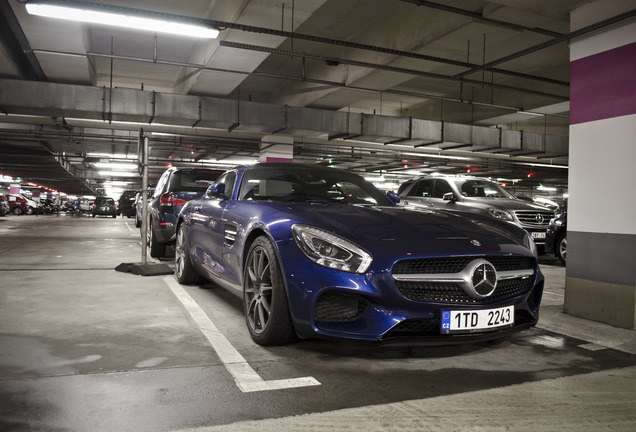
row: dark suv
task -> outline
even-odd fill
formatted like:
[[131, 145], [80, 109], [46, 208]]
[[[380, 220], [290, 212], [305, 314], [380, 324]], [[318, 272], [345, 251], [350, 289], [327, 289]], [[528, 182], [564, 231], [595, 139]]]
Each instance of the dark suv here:
[[92, 217], [96, 217], [96, 215], [102, 215], [111, 216], [115, 218], [117, 214], [117, 210], [115, 200], [110, 197], [97, 197], [93, 203], [91, 213]]
[[136, 213], [135, 200], [136, 195], [138, 191], [136, 190], [125, 190], [121, 195], [119, 199], [119, 210], [122, 216], [125, 216], [129, 218], [134, 217]]
[[475, 177], [458, 177], [429, 176], [407, 181], [401, 185], [398, 192], [403, 205], [411, 205], [429, 208], [450, 210], [484, 214], [499, 219], [515, 223], [527, 230], [538, 245], [544, 245], [546, 236], [546, 230], [550, 221], [554, 216], [554, 212], [545, 207], [520, 200], [508, 192], [498, 184], [487, 179]]
[[556, 210], [556, 217], [550, 221], [550, 224], [547, 230], [546, 243], [546, 253], [551, 254], [553, 253], [561, 262], [564, 266], [566, 264], [567, 242], [567, 202]]
[[147, 243], [150, 249], [150, 257], [159, 258], [165, 255], [166, 246], [174, 241], [176, 237], [176, 224], [179, 213], [187, 201], [202, 196], [210, 185], [221, 175], [223, 171], [200, 168], [177, 168], [173, 167], [164, 172], [157, 184], [148, 206], [149, 220], [147, 231]]

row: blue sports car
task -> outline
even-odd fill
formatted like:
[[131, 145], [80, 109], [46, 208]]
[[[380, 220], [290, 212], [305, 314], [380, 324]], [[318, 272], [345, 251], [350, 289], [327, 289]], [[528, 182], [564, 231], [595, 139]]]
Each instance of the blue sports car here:
[[459, 215], [449, 212], [401, 207], [360, 176], [341, 170], [291, 163], [242, 166], [226, 171], [202, 196], [186, 203], [177, 219], [176, 274], [179, 283], [200, 283], [204, 277], [242, 296], [247, 326], [254, 341], [263, 345], [283, 345], [296, 339], [316, 337], [405, 344], [430, 343], [438, 344], [491, 339], [536, 325], [544, 281], [538, 266], [535, 244], [526, 231], [513, 224], [474, 214]]

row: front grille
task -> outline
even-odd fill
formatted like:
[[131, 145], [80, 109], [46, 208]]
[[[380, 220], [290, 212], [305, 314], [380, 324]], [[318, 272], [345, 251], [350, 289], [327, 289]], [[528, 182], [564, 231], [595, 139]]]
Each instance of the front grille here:
[[354, 321], [360, 318], [369, 307], [369, 303], [363, 298], [359, 296], [351, 294], [330, 291], [320, 296], [317, 302], [314, 314], [315, 321], [324, 322], [347, 322]]
[[516, 211], [514, 212], [516, 216], [519, 221], [524, 227], [527, 226], [538, 228], [547, 228], [551, 219], [554, 218], [554, 213], [548, 210], [542, 211], [525, 210], [521, 211]]
[[532, 288], [533, 278], [518, 278], [498, 281], [495, 291], [488, 297], [478, 300], [471, 297], [456, 283], [429, 282], [395, 281], [397, 288], [406, 298], [416, 301], [441, 303], [464, 304], [483, 304], [514, 297], [521, 295], [527, 292]]
[[486, 259], [493, 264], [498, 272], [505, 271], [511, 271], [527, 269], [531, 269], [535, 267], [535, 260], [533, 257], [519, 256], [486, 256], [482, 257], [470, 256], [463, 256], [459, 257], [430, 258], [424, 259], [413, 259], [398, 261], [394, 266], [392, 272], [394, 275], [401, 274], [432, 274], [455, 273], [459, 272], [465, 268], [467, 264], [475, 259], [480, 258]]
[[[479, 305], [516, 297], [524, 294], [533, 288], [534, 277], [525, 276], [498, 280], [495, 291], [489, 296], [481, 299], [476, 299], [470, 296], [459, 283], [439, 280], [394, 280], [396, 286], [402, 295], [410, 300], [416, 301], [437, 303]], [[459, 273], [472, 261], [479, 258], [489, 261], [498, 272], [512, 272], [526, 270], [534, 270], [536, 266], [536, 258], [523, 256], [486, 256], [482, 257], [468, 256], [456, 257], [402, 260], [395, 264], [392, 271], [394, 276], [405, 275], [446, 275]]]

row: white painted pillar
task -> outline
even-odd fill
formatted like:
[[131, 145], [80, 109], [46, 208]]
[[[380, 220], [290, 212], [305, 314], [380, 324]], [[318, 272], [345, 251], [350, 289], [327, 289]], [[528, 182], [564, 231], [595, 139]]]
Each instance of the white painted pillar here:
[[[571, 91], [570, 114], [568, 242], [564, 312], [570, 314], [624, 328], [635, 328], [636, 316], [636, 141], [636, 34], [636, 22], [629, 20], [571, 41], [570, 48]], [[597, 0], [573, 11], [571, 15], [571, 31], [579, 29], [631, 10], [635, 2], [627, 0]]]
[[263, 137], [261, 141], [259, 162], [293, 162], [293, 137], [287, 136], [281, 136], [272, 135]]

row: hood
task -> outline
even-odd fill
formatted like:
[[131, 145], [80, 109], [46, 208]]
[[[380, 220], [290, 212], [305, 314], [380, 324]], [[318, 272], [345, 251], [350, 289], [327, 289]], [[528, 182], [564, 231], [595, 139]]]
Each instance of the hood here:
[[519, 210], [534, 211], [551, 211], [551, 210], [543, 206], [516, 199], [490, 198], [483, 198], [463, 197], [463, 202], [475, 207], [480, 207], [484, 209], [491, 208], [513, 211]]
[[283, 212], [287, 212], [292, 222], [316, 226], [343, 237], [370, 251], [393, 249], [401, 251], [415, 251], [419, 254], [436, 255], [459, 253], [466, 253], [465, 249], [478, 253], [475, 244], [479, 244], [484, 253], [501, 251], [502, 245], [512, 245], [516, 247], [523, 244], [524, 230], [511, 223], [497, 221], [492, 218], [478, 215], [468, 214], [460, 215], [452, 212], [421, 209], [409, 209], [402, 207], [378, 207], [332, 204], [317, 204], [294, 203], [290, 204], [271, 204]]

